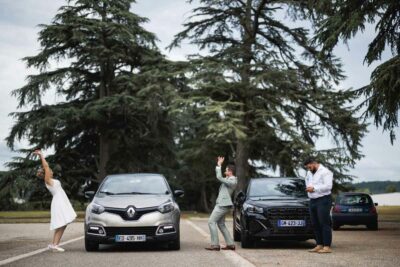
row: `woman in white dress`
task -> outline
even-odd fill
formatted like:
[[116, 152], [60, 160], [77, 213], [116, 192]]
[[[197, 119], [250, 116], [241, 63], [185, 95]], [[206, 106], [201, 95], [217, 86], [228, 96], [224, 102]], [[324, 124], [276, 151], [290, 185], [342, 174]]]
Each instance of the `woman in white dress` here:
[[49, 245], [48, 248], [55, 252], [62, 252], [65, 250], [59, 246], [60, 240], [68, 224], [72, 222], [77, 216], [64, 190], [63, 189], [59, 180], [53, 179], [53, 173], [48, 164], [40, 149], [33, 152], [41, 158], [42, 168], [37, 171], [37, 176], [44, 179], [46, 188], [50, 191], [53, 197], [51, 204], [51, 213], [50, 230], [54, 230], [54, 234], [52, 244]]

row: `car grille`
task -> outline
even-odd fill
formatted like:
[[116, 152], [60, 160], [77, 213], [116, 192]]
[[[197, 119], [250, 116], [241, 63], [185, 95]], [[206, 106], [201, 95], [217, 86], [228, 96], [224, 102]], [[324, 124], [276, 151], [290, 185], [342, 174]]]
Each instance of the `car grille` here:
[[[308, 208], [286, 208], [283, 207], [279, 208], [269, 208], [264, 211], [265, 215], [267, 218], [269, 223], [269, 227], [271, 227], [276, 234], [284, 234], [305, 233], [310, 231], [311, 225], [310, 214]], [[306, 224], [306, 227], [278, 227], [278, 220], [305, 220]]]
[[127, 216], [127, 209], [129, 208], [117, 208], [105, 207], [105, 212], [111, 213], [119, 215], [122, 219], [127, 220], [137, 220], [143, 215], [147, 213], [153, 212], [158, 210], [158, 208], [157, 207], [141, 208], [135, 208], [135, 212], [134, 217], [131, 218]]
[[138, 235], [155, 236], [155, 235], [157, 228], [156, 226], [150, 226], [148, 227], [104, 227], [107, 236], [124, 235]]

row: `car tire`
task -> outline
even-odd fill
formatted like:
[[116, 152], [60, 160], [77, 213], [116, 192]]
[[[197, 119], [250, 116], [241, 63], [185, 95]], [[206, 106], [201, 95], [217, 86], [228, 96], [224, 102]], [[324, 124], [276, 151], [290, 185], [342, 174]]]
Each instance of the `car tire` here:
[[339, 229], [341, 225], [337, 224], [338, 223], [333, 223], [332, 225], [332, 229], [335, 230], [339, 230]]
[[234, 241], [239, 242], [241, 241], [241, 234], [235, 227], [234, 225], [233, 227], [233, 233]]
[[85, 235], [85, 248], [87, 252], [91, 252], [98, 251], [99, 247], [99, 243], [97, 242], [88, 240], [88, 239]]
[[370, 230], [378, 230], [378, 222], [374, 222], [372, 223], [367, 225], [367, 228]]
[[180, 234], [178, 231], [178, 237], [176, 239], [169, 243], [168, 248], [171, 250], [180, 250]]
[[233, 217], [233, 233], [234, 241], [239, 242], [241, 241], [241, 236], [240, 232], [236, 229], [235, 224], [236, 217], [234, 212]]
[[254, 247], [254, 240], [248, 235], [250, 234], [247, 234], [245, 230], [244, 231], [242, 227], [241, 236], [240, 235], [241, 239], [241, 247], [244, 248], [250, 248]]

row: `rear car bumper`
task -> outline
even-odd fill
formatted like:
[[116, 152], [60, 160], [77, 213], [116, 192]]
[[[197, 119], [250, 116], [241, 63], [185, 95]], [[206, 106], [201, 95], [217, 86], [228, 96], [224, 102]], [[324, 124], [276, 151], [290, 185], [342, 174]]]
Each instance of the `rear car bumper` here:
[[332, 219], [333, 223], [337, 224], [358, 225], [364, 225], [377, 222], [378, 215], [374, 214], [332, 214]]

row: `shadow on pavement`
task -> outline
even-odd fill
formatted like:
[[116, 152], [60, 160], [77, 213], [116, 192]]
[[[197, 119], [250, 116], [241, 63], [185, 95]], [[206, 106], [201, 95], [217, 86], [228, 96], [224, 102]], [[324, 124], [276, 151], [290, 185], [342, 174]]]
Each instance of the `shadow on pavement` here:
[[264, 240], [262, 241], [258, 241], [255, 245], [253, 249], [266, 249], [264, 248], [273, 249], [284, 249], [282, 248], [298, 249], [302, 250], [306, 249], [313, 248], [315, 245], [314, 241], [298, 241], [288, 240], [282, 241], [268, 240]]
[[99, 252], [136, 252], [134, 251], [141, 252], [149, 252], [172, 251], [170, 250], [169, 250], [166, 244], [156, 244], [142, 243], [144, 244], [136, 243], [128, 243], [124, 244], [104, 244], [100, 245]]

